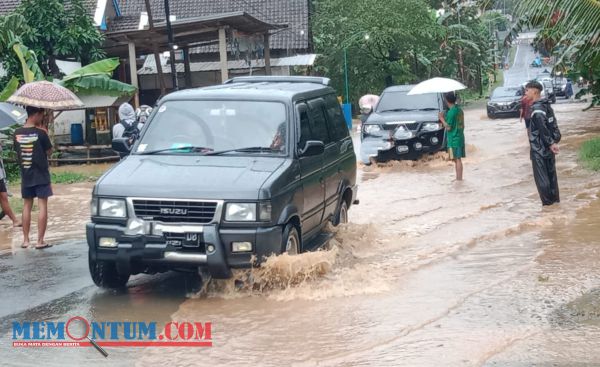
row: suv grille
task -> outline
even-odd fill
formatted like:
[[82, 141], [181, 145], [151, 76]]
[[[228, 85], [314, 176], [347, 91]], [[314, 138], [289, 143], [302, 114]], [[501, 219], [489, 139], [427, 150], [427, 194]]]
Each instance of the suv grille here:
[[409, 130], [414, 131], [418, 130], [420, 123], [418, 122], [413, 122], [415, 123], [411, 123], [391, 124], [387, 124], [383, 125], [384, 130], [395, 130], [398, 126], [402, 125], [406, 127]]
[[217, 206], [216, 202], [181, 201], [163, 200], [147, 200], [133, 199], [133, 205], [136, 216], [164, 222], [210, 223], [213, 219], [216, 211]]

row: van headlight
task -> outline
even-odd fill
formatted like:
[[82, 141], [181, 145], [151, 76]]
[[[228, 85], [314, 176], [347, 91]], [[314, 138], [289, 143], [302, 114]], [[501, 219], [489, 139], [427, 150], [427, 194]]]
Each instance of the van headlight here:
[[225, 221], [256, 221], [256, 217], [257, 209], [256, 203], [227, 203], [226, 210]]
[[108, 217], [125, 218], [127, 213], [126, 208], [126, 204], [125, 200], [121, 199], [114, 199], [100, 198], [98, 201], [98, 215], [104, 217]]
[[435, 122], [433, 122], [423, 123], [422, 130], [425, 131], [436, 131], [442, 128], [439, 123]]

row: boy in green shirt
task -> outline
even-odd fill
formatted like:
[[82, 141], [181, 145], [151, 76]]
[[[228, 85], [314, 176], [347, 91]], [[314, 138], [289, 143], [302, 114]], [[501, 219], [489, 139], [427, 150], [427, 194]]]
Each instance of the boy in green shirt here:
[[439, 114], [439, 118], [441, 122], [447, 130], [447, 145], [450, 158], [455, 162], [456, 178], [457, 181], [462, 181], [463, 177], [463, 167], [461, 158], [466, 158], [464, 132], [464, 114], [461, 108], [456, 103], [457, 98], [455, 92], [449, 92], [444, 95], [446, 101], [449, 108], [445, 115], [442, 111]]

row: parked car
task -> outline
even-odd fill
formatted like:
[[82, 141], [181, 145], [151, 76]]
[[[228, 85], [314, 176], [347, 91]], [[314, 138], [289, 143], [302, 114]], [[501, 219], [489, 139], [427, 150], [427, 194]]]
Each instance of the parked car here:
[[540, 81], [544, 87], [544, 91], [545, 97], [546, 98], [551, 102], [549, 103], [556, 103], [556, 95], [554, 90], [554, 86], [552, 80], [542, 80]]
[[362, 126], [361, 133], [361, 151], [360, 158], [363, 163], [370, 164], [371, 160], [382, 161], [410, 159], [418, 159], [422, 154], [440, 151], [445, 147], [446, 139], [445, 130], [439, 120], [438, 113], [444, 110], [443, 96], [439, 94], [407, 95], [414, 85], [392, 86], [384, 90], [376, 107]]
[[523, 94], [521, 87], [497, 87], [492, 93], [490, 99], [487, 103], [487, 116], [490, 118], [518, 116], [520, 115], [521, 101]]
[[567, 78], [566, 78], [562, 76], [555, 76], [553, 82], [554, 88], [554, 92], [556, 96], [559, 96], [567, 98], [566, 94]]
[[334, 90], [328, 86], [329, 79], [309, 77], [240, 77], [218, 86], [175, 92], [164, 97], [146, 123], [137, 142], [130, 148], [125, 139], [114, 139], [113, 149], [130, 154], [97, 181], [92, 194], [91, 223], [87, 224], [87, 240], [89, 247], [89, 269], [94, 283], [99, 286], [113, 288], [125, 286], [131, 274], [177, 270], [207, 273], [216, 278], [230, 278], [230, 268], [244, 268], [260, 262], [271, 254], [295, 254], [311, 249], [322, 229], [329, 221], [335, 225], [346, 222], [351, 204], [357, 204], [356, 159], [353, 144]]

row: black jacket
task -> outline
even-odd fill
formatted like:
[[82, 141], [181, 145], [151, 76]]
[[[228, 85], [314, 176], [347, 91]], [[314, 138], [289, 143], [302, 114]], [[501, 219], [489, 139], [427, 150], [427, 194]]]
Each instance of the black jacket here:
[[531, 150], [531, 154], [537, 154], [545, 158], [549, 158], [553, 156], [553, 154], [549, 148], [553, 144], [558, 142], [553, 133], [553, 127], [550, 123], [555, 124], [554, 113], [549, 102], [545, 99], [541, 99], [534, 103], [531, 109], [530, 131], [529, 138], [530, 146]]

